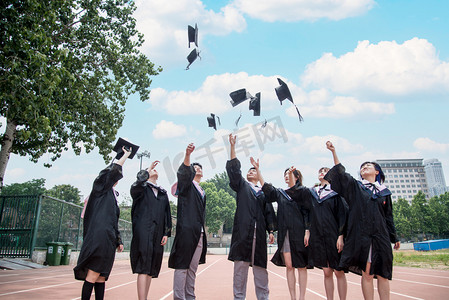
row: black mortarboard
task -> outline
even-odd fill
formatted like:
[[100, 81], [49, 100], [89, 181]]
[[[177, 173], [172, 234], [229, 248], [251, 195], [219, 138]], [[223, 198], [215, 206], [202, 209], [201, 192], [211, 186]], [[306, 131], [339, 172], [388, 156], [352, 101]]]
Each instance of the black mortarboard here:
[[288, 87], [286, 83], [284, 82], [279, 78], [277, 78], [280, 85], [281, 86], [276, 87], [275, 89], [276, 93], [281, 105], [283, 100], [287, 99], [295, 106], [297, 113], [299, 117], [299, 121], [302, 122], [303, 120], [302, 116], [301, 116], [298, 108], [294, 102], [292, 96]]
[[[209, 127], [213, 127], [216, 131], [217, 129], [216, 127], [215, 114], [211, 113], [211, 116], [209, 117], [207, 117], [208, 125]], [[221, 125], [220, 123], [220, 119], [217, 115], [217, 119], [220, 126]]]
[[190, 65], [198, 58], [196, 57], [200, 57], [201, 60], [201, 57], [199, 55], [200, 52], [195, 48], [196, 49], [193, 49], [187, 57], [187, 59], [189, 63], [187, 67], [186, 66], [186, 70], [189, 70]]
[[191, 27], [193, 26], [188, 25], [188, 33], [189, 47], [190, 49], [190, 43], [194, 42], [197, 48], [198, 46], [198, 29], [197, 24], [195, 24], [195, 28]]
[[276, 87], [275, 90], [278, 98], [281, 103], [281, 106], [283, 100], [287, 99], [293, 103], [293, 99], [289, 89], [286, 83], [284, 82], [279, 78], [278, 77], [278, 81], [280, 85], [281, 86]]
[[127, 158], [132, 159], [138, 150], [139, 148], [140, 147], [127, 141], [121, 138], [119, 138], [115, 145], [113, 149], [113, 151], [117, 153], [116, 157], [114, 158], [119, 159], [123, 156], [124, 153], [122, 149], [123, 145], [127, 150], [132, 149], [131, 152], [130, 156]]
[[230, 95], [230, 96], [232, 100], [230, 102], [232, 105], [234, 107], [239, 104], [252, 97], [246, 90], [245, 88], [231, 92]]
[[255, 97], [251, 97], [249, 104], [249, 110], [253, 110], [254, 112], [253, 116], [260, 116], [260, 112], [261, 102], [260, 92], [258, 93], [256, 93]]

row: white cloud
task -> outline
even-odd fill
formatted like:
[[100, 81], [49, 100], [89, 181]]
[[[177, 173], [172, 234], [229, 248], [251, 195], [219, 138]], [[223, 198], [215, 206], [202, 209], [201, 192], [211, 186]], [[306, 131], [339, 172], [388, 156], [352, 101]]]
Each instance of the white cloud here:
[[[208, 114], [213, 112], [219, 115], [232, 109], [229, 93], [241, 88], [245, 88], [253, 95], [261, 91], [261, 108], [264, 113], [275, 110], [286, 109], [288, 116], [297, 117], [295, 109], [288, 100], [283, 101], [283, 106], [280, 105], [274, 89], [279, 85], [277, 80], [278, 76], [249, 75], [243, 71], [239, 73], [226, 73], [207, 77], [200, 88], [194, 91], [170, 91], [160, 88], [152, 89], [151, 102], [155, 108], [164, 109], [168, 114], [175, 115]], [[325, 89], [313, 90], [309, 94], [296, 84], [284, 79], [290, 90], [295, 102], [298, 106], [303, 117], [337, 118], [355, 116], [365, 113], [369, 113], [373, 115], [382, 115], [394, 113], [395, 109], [393, 103], [363, 102], [353, 97], [336, 96]], [[248, 105], [240, 104], [239, 108]]]
[[319, 1], [301, 0], [280, 0], [276, 1], [266, 0], [235, 0], [234, 4], [238, 9], [254, 18], [260, 19], [271, 22], [278, 21], [285, 21], [290, 22], [304, 20], [313, 21], [322, 18], [326, 18], [332, 20], [339, 20], [364, 14], [374, 6], [375, 2], [372, 0], [323, 0]]
[[441, 61], [433, 45], [424, 39], [413, 38], [401, 44], [391, 41], [384, 41], [377, 44], [371, 44], [367, 41], [359, 42], [355, 50], [337, 58], [331, 53], [326, 53], [318, 60], [308, 65], [302, 79], [305, 86], [311, 86], [326, 87], [335, 93], [379, 92], [396, 95], [410, 95], [419, 91], [425, 91], [429, 92], [438, 91], [448, 92], [449, 82], [449, 62]]
[[25, 169], [21, 168], [14, 168], [12, 169], [6, 169], [5, 176], [8, 180], [8, 182], [12, 182], [16, 181], [21, 180], [26, 173]]
[[190, 51], [187, 47], [188, 43], [187, 32], [187, 25], [194, 26], [196, 21], [198, 23], [199, 45], [200, 50], [204, 36], [209, 34], [214, 35], [224, 35], [234, 31], [240, 32], [246, 28], [246, 24], [245, 20], [239, 11], [234, 6], [228, 6], [224, 7], [217, 13], [211, 10], [207, 10], [201, 1], [191, 0], [164, 1], [156, 0], [138, 0], [136, 3], [137, 9], [134, 15], [137, 21], [137, 28], [145, 37], [145, 42], [143, 46], [143, 52], [149, 55], [156, 64], [161, 65], [165, 65], [170, 62], [177, 62], [184, 61]]
[[185, 126], [183, 125], [178, 125], [170, 121], [168, 121], [162, 120], [162, 121], [158, 123], [152, 133], [155, 139], [165, 139], [183, 136], [186, 135], [187, 131]]
[[258, 91], [262, 93], [263, 109], [269, 109], [274, 106], [273, 103], [278, 103], [274, 89], [278, 84], [275, 76], [267, 77], [260, 75], [255, 75], [251, 76], [244, 72], [234, 74], [228, 73], [217, 75], [208, 76], [198, 90], [194, 91], [167, 91], [161, 88], [156, 88], [152, 90], [151, 99], [152, 104], [156, 107], [165, 109], [169, 114], [176, 115], [203, 114], [212, 112], [219, 114], [231, 110], [230, 98], [229, 93], [238, 89], [245, 88], [254, 96]]
[[[305, 115], [321, 118], [344, 118], [352, 116], [359, 116], [367, 113], [381, 116], [387, 114], [393, 114], [395, 111], [395, 107], [393, 103], [367, 102], [362, 102], [353, 97], [336, 96], [328, 101], [329, 102], [316, 105], [311, 105], [303, 107], [299, 107], [301, 115]], [[289, 116], [296, 117], [297, 113], [293, 106], [286, 111]]]
[[413, 142], [414, 147], [420, 151], [424, 151], [435, 152], [444, 153], [448, 151], [449, 149], [449, 143], [443, 144], [445, 143], [439, 143], [430, 139], [431, 138], [418, 138]]

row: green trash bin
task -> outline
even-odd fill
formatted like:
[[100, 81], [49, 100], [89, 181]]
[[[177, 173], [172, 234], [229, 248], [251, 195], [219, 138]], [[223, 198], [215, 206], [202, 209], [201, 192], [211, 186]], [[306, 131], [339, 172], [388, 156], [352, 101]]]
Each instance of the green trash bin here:
[[46, 262], [51, 266], [56, 266], [60, 265], [62, 252], [63, 247], [64, 243], [60, 242], [48, 242], [46, 243], [47, 247]]
[[69, 242], [67, 242], [63, 243], [61, 258], [60, 265], [68, 265], [70, 264], [71, 250], [73, 246], [73, 244]]

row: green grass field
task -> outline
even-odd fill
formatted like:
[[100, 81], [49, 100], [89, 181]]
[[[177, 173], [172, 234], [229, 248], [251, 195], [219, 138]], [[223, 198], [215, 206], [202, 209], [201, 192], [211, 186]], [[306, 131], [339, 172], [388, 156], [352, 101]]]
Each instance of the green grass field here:
[[410, 250], [394, 251], [394, 265], [397, 266], [415, 267], [422, 268], [428, 268], [445, 270], [449, 270], [449, 249], [441, 249], [443, 250], [429, 251], [418, 251]]

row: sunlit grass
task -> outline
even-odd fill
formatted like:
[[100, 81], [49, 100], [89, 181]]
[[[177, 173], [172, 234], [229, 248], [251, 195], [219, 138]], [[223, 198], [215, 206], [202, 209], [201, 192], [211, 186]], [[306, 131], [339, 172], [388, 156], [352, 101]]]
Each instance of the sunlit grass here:
[[444, 250], [428, 251], [418, 251], [410, 250], [398, 251], [394, 251], [394, 266], [403, 266], [412, 267], [427, 268], [444, 269], [449, 270], [449, 249], [442, 249]]

